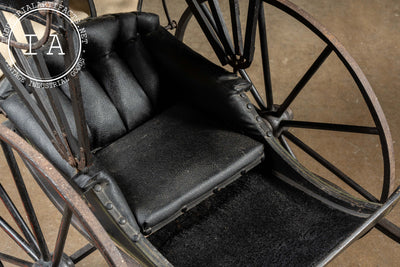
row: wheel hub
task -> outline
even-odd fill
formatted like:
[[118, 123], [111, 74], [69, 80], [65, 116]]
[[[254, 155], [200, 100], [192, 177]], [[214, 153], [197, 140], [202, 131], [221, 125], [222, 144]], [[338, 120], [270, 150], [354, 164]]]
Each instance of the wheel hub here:
[[262, 115], [264, 119], [266, 119], [269, 123], [272, 128], [274, 137], [279, 137], [281, 134], [284, 127], [281, 127], [280, 125], [282, 121], [293, 120], [294, 116], [293, 111], [289, 108], [286, 109], [280, 116], [277, 114], [277, 110], [279, 110], [279, 105], [274, 105], [272, 111], [265, 113], [267, 114]]

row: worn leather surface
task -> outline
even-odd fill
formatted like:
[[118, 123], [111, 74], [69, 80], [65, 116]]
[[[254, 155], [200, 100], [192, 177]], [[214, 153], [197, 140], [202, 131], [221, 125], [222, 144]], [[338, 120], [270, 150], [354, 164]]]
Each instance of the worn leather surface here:
[[[84, 46], [85, 53], [83, 55], [86, 61], [85, 68], [80, 72], [79, 76], [82, 88], [82, 94], [87, 122], [92, 135], [92, 149], [104, 146], [137, 127], [152, 117], [157, 110], [160, 87], [158, 75], [154, 67], [155, 63], [142, 43], [141, 36], [158, 27], [158, 16], [147, 13], [136, 14], [135, 12], [126, 14], [108, 15], [102, 17], [85, 19], [80, 25], [85, 28], [88, 36], [88, 44]], [[63, 64], [58, 57], [46, 57], [49, 69], [58, 74]], [[68, 89], [61, 87], [65, 94], [69, 96]]]
[[212, 63], [179, 41], [164, 29], [159, 29], [148, 34], [143, 40], [157, 64], [158, 71], [165, 86], [169, 87], [170, 91], [174, 91], [176, 95], [181, 95], [184, 99], [204, 112], [222, 121], [232, 128], [263, 142], [267, 131], [267, 127], [262, 119], [258, 117], [257, 113], [254, 106], [250, 101], [245, 92], [250, 87], [249, 83], [224, 69]]
[[199, 112], [187, 107], [175, 106], [155, 117], [140, 127], [95, 154], [96, 158], [113, 176], [121, 188], [140, 225], [144, 228], [152, 227], [167, 219], [190, 203], [213, 189], [222, 182], [236, 174], [255, 161], [260, 160], [263, 155], [263, 145], [248, 137], [225, 129], [217, 123], [213, 123]]
[[[93, 151], [98, 151], [95, 169], [102, 169], [111, 174], [121, 189], [140, 226], [144, 229], [155, 226], [173, 216], [176, 212], [244, 169], [259, 161], [263, 154], [263, 144], [254, 140], [263, 141], [267, 126], [257, 118], [257, 113], [244, 92], [250, 86], [247, 82], [208, 61], [182, 44], [160, 26], [156, 15], [144, 13], [126, 13], [85, 20], [82, 25], [87, 31], [89, 42], [85, 49], [86, 67], [79, 73], [83, 102]], [[57, 153], [32, 116], [15, 93], [6, 98], [10, 93], [7, 87], [0, 105], [22, 135], [26, 137], [59, 169], [70, 178], [75, 172]], [[67, 116], [73, 119], [68, 89], [62, 86], [57, 92]], [[46, 58], [50, 70], [58, 73], [62, 63], [53, 58]], [[193, 107], [187, 108], [176, 106], [176, 102], [185, 102]]]

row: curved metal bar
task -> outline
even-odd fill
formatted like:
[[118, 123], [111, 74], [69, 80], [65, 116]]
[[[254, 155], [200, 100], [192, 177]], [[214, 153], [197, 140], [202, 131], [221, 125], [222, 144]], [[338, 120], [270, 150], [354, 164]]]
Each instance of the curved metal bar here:
[[183, 38], [188, 24], [193, 15], [189, 7], [187, 8], [186, 8], [178, 22], [177, 28], [176, 29], [175, 36], [178, 40], [183, 41]]
[[176, 22], [177, 21], [171, 20], [171, 18], [169, 14], [168, 8], [165, 0], [162, 0], [162, 3], [163, 7], [167, 20], [168, 24], [165, 28], [168, 30], [170, 30], [176, 28], [177, 25]]
[[382, 109], [372, 88], [364, 74], [358, 65], [337, 38], [333, 35], [321, 24], [306, 12], [287, 0], [265, 0], [263, 1], [274, 6], [290, 15], [303, 24], [317, 35], [332, 48], [350, 73], [357, 85], [363, 97], [374, 120], [376, 126], [379, 132], [380, 139], [384, 164], [384, 177], [380, 202], [385, 202], [394, 186], [395, 172], [394, 168], [395, 164], [392, 138], [390, 132], [389, 127]]
[[47, 17], [46, 22], [46, 26], [45, 31], [41, 39], [36, 42], [32, 44], [28, 44], [22, 43], [12, 40], [7, 40], [9, 39], [3, 36], [0, 36], [0, 42], [7, 44], [9, 43], [10, 46], [20, 49], [27, 50], [35, 50], [41, 47], [48, 41], [50, 34], [52, 21], [50, 12], [48, 12], [46, 16]]
[[347, 238], [341, 243], [326, 257], [320, 262], [319, 262], [317, 266], [325, 266], [338, 255], [346, 248], [369, 231], [373, 227], [387, 214], [400, 199], [400, 187], [398, 187], [390, 197], [386, 203], [378, 210], [367, 220]]
[[93, 214], [82, 198], [65, 179], [44, 157], [13, 131], [2, 125], [0, 125], [0, 139], [11, 146], [19, 155], [33, 166], [38, 173], [47, 180], [58, 194], [62, 196], [68, 206], [90, 236], [94, 244], [99, 250], [107, 262], [111, 266], [127, 266], [126, 262], [99, 222]]
[[88, 3], [90, 11], [90, 16], [93, 17], [97, 17], [97, 13], [95, 5], [93, 0], [88, 0]]

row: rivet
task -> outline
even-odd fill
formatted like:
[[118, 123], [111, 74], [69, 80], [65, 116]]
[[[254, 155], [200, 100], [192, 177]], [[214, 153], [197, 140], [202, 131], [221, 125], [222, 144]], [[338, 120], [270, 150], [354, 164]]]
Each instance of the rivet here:
[[123, 225], [126, 224], [126, 219], [123, 217], [122, 216], [119, 220], [119, 224]]
[[240, 95], [243, 99], [244, 97], [245, 99], [246, 95], [245, 93], [241, 93]]
[[252, 107], [252, 104], [248, 103], [250, 104], [247, 104], [247, 108], [250, 109], [252, 109], [253, 105]]
[[268, 137], [272, 137], [272, 135], [273, 135], [271, 131], [268, 131], [267, 134]]
[[94, 188], [94, 191], [99, 192], [103, 189], [102, 188], [100, 184], [96, 184]]
[[258, 122], [262, 122], [262, 118], [259, 116], [257, 116], [256, 119]]
[[111, 203], [107, 203], [106, 205], [106, 209], [109, 210], [113, 209], [113, 204]]
[[139, 235], [135, 234], [134, 236], [133, 234], [132, 241], [136, 242], [139, 241]]

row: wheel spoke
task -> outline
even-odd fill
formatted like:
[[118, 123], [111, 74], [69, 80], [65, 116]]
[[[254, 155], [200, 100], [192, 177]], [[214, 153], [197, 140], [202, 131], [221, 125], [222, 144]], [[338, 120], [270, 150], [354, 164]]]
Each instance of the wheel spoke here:
[[260, 42], [262, 62], [263, 70], [264, 82], [267, 104], [267, 110], [272, 110], [273, 106], [273, 96], [271, 80], [271, 75], [269, 61], [268, 45], [267, 38], [266, 23], [265, 19], [264, 8], [262, 4], [260, 6], [258, 18], [259, 28]]
[[226, 65], [227, 64], [227, 60], [225, 52], [216, 35], [206, 16], [200, 6], [197, 0], [186, 0], [187, 3], [190, 8], [203, 31], [222, 65]]
[[245, 38], [244, 49], [243, 56], [246, 61], [245, 65], [241, 66], [241, 68], [245, 68], [249, 66], [250, 66], [254, 56], [255, 44], [255, 39], [257, 23], [259, 10], [261, 4], [261, 0], [250, 0], [249, 2], [247, 20]]
[[280, 142], [282, 145], [289, 153], [293, 158], [297, 158], [296, 157], [294, 153], [287, 142], [286, 138], [282, 135], [279, 138]]
[[226, 53], [232, 57], [234, 57], [234, 50], [233, 46], [227, 27], [223, 18], [222, 15], [218, 0], [209, 0], [208, 2], [218, 30], [218, 34], [221, 42], [225, 49]]
[[286, 131], [282, 133], [286, 137], [292, 142], [313, 158], [330, 171], [347, 184], [365, 198], [370, 201], [379, 202], [374, 196], [363, 188], [357, 183], [331, 163], [311, 148], [308, 146], [295, 136], [289, 132]]
[[[0, 259], [3, 261], [11, 263], [18, 266], [31, 267], [35, 266], [34, 265], [34, 264], [12, 256], [6, 254], [0, 253]], [[2, 267], [3, 266], [1, 262], [0, 263], [0, 267]]]
[[32, 233], [17, 209], [5, 190], [1, 184], [0, 185], [0, 197], [16, 223], [24, 235], [30, 246], [30, 247], [34, 248], [36, 253], [40, 253], [40, 251], [36, 241]]
[[218, 36], [219, 34], [218, 29], [215, 21], [210, 11], [205, 2], [204, 2], [200, 4], [200, 7], [204, 14], [211, 26], [214, 31]]
[[285, 121], [281, 121], [280, 126], [283, 127], [291, 127], [300, 128], [313, 129], [322, 130], [335, 131], [344, 132], [359, 133], [364, 134], [379, 135], [378, 129], [374, 127], [360, 126], [353, 125], [337, 124], [327, 123], [315, 122], [301, 121], [283, 120]]
[[0, 218], [0, 228], [1, 228], [16, 242], [18, 246], [22, 248], [33, 260], [38, 261], [39, 259], [35, 252], [29, 245], [13, 228], [1, 217]]
[[241, 25], [240, 18], [240, 14], [239, 1], [237, 0], [229, 0], [231, 19], [233, 36], [235, 49], [235, 53], [238, 55], [242, 56], [243, 54], [243, 43]]
[[72, 213], [71, 209], [67, 206], [65, 206], [61, 223], [58, 234], [54, 252], [52, 259], [53, 266], [58, 266], [62, 257], [66, 239], [67, 237], [70, 224], [71, 223]]
[[267, 108], [261, 96], [256, 88], [252, 82], [246, 71], [243, 69], [239, 69], [239, 72], [242, 77], [251, 84], [250, 91], [252, 94], [255, 100], [262, 110], [266, 110]]
[[280, 117], [293, 101], [308, 82], [316, 72], [330, 54], [331, 54], [332, 50], [331, 46], [328, 45], [322, 52], [316, 60], [311, 66], [294, 88], [289, 95], [284, 101], [277, 111], [277, 116]]
[[70, 258], [75, 265], [77, 263], [88, 256], [95, 251], [96, 251], [96, 247], [89, 243], [77, 251], [72, 255], [71, 254]]
[[35, 212], [28, 193], [17, 163], [15, 159], [14, 155], [9, 145], [1, 141], [1, 145], [8, 164], [10, 169], [24, 207], [33, 231], [34, 236], [35, 236], [42, 255], [44, 261], [50, 261], [50, 254], [39, 223]]

